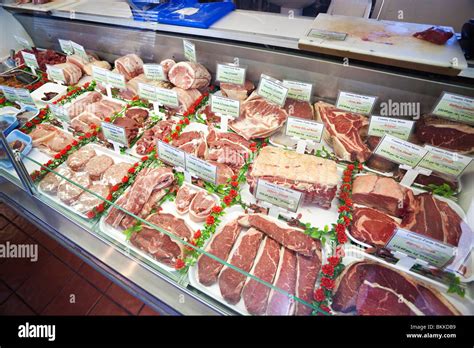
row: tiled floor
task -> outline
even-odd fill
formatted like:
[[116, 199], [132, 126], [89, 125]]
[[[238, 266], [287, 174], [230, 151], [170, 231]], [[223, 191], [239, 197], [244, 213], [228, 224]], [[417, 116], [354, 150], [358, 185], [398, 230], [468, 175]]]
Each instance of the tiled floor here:
[[109, 280], [30, 223], [5, 204], [0, 202], [0, 244], [38, 244], [38, 260], [33, 263], [30, 259], [20, 258], [0, 258], [0, 315], [159, 315], [155, 311], [120, 287]]

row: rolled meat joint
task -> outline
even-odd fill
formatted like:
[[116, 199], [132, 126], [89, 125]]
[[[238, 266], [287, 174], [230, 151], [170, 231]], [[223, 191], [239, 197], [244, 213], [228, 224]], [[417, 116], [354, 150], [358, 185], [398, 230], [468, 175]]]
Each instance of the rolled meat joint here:
[[180, 112], [184, 112], [188, 110], [193, 104], [201, 95], [201, 92], [197, 89], [184, 89], [177, 87], [172, 88], [172, 90], [176, 92], [178, 96], [179, 106], [179, 110]]
[[189, 209], [189, 215], [192, 220], [196, 222], [201, 222], [205, 220], [209, 216], [211, 212], [213, 207], [216, 205], [217, 201], [215, 197], [208, 193], [204, 191], [200, 191], [200, 192], [196, 194], [191, 203]]
[[123, 75], [127, 81], [143, 73], [143, 62], [140, 57], [135, 54], [129, 54], [115, 60], [115, 67], [119, 73]]
[[65, 83], [68, 85], [74, 85], [78, 83], [82, 76], [82, 70], [76, 65], [72, 63], [60, 63], [62, 64], [58, 64], [54, 65], [54, 66], [63, 70], [64, 77], [65, 79]]
[[174, 65], [169, 72], [168, 77], [170, 81], [176, 86], [185, 90], [192, 89], [198, 89], [206, 87], [210, 84], [211, 80], [211, 76], [208, 70], [202, 65], [198, 63], [190, 62], [181, 62]]
[[168, 78], [169, 70], [170, 72], [171, 68], [177, 63], [174, 60], [170, 59], [166, 59], [162, 61], [161, 60], [160, 64], [163, 68], [164, 73], [167, 78]]

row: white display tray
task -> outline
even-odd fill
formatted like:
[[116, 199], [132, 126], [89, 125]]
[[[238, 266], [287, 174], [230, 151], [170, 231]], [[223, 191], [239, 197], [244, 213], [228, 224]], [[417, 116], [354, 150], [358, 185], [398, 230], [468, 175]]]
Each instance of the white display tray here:
[[[195, 288], [211, 297], [240, 314], [245, 315], [251, 315], [246, 308], [243, 298], [235, 305], [230, 304], [222, 297], [218, 281], [214, 284], [210, 286], [205, 286], [199, 282], [198, 277], [197, 263], [189, 269], [189, 280], [191, 285]], [[234, 220], [245, 213], [240, 206], [233, 206], [227, 210], [227, 215], [228, 219], [226, 223], [222, 222], [215, 234], [220, 233], [227, 222]], [[248, 229], [243, 227], [241, 232], [234, 245], [229, 255], [232, 255], [238, 244], [238, 240], [242, 237], [243, 231]], [[325, 260], [326, 250], [322, 248], [321, 252], [323, 260]], [[212, 239], [211, 237], [207, 242], [205, 248], [209, 244]], [[255, 265], [254, 263], [250, 272], [249, 273], [253, 272]], [[280, 224], [285, 222], [279, 220]], [[261, 252], [261, 246], [259, 252]]]
[[346, 267], [355, 262], [364, 260], [368, 260], [386, 266], [386, 267], [400, 271], [414, 278], [421, 283], [437, 290], [454, 306], [464, 315], [474, 315], [474, 300], [466, 293], [465, 299], [453, 294], [447, 294], [448, 286], [439, 283], [433, 280], [411, 271], [407, 271], [399, 266], [389, 263], [365, 252], [356, 246], [349, 245], [345, 247], [345, 255], [343, 259], [343, 263]]
[[[147, 253], [131, 244], [126, 238], [126, 237], [122, 230], [111, 226], [105, 222], [106, 218], [108, 214], [106, 212], [100, 220], [99, 225], [99, 229], [124, 247], [131, 250], [153, 264], [167, 272], [176, 272], [175, 268], [166, 265], [158, 261]], [[195, 222], [189, 217], [189, 213], [181, 214], [177, 213], [174, 201], [166, 201], [161, 206], [162, 210], [159, 213], [168, 213], [173, 215], [178, 218], [183, 219], [188, 226], [195, 232], [199, 229], [203, 229], [205, 222]], [[184, 182], [183, 185], [190, 185], [194, 190], [205, 191], [201, 188]], [[226, 215], [223, 218], [223, 222], [228, 221]], [[219, 197], [213, 194], [213, 195], [219, 203]]]
[[[48, 82], [43, 85], [30, 94], [35, 103], [38, 107], [42, 108], [51, 103], [55, 102], [67, 93], [67, 86], [55, 83]], [[59, 94], [47, 101], [42, 100], [46, 93], [50, 92], [54, 92]]]
[[[106, 155], [112, 158], [115, 164], [122, 162], [130, 163], [132, 167], [136, 160], [129, 156], [124, 156], [117, 153], [113, 151], [100, 146], [96, 144], [88, 144], [87, 146], [92, 146], [98, 155]], [[59, 199], [56, 195], [52, 195], [43, 191], [38, 184], [38, 192], [47, 197], [55, 203], [61, 206], [79, 216], [87, 220], [86, 214], [79, 212], [72, 207], [66, 204]], [[68, 167], [67, 162], [63, 162], [58, 168]], [[97, 182], [101, 181], [94, 181]]]

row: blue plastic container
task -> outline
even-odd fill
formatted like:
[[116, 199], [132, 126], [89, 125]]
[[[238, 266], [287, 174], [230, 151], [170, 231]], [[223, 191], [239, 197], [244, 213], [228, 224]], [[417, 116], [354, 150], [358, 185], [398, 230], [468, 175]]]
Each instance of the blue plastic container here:
[[3, 115], [0, 115], [0, 122], [6, 121], [9, 125], [4, 131], [3, 129], [3, 134], [6, 136], [16, 128], [19, 124], [19, 123], [15, 116], [7, 114]]
[[[13, 130], [7, 137], [6, 139], [8, 143], [10, 143], [16, 140], [22, 141], [22, 142], [26, 144], [25, 148], [21, 151], [22, 157], [26, 155], [31, 151], [32, 147], [32, 138], [18, 130]], [[12, 163], [8, 160], [0, 160], [0, 166], [7, 169], [11, 169], [13, 167]], [[3, 145], [0, 145], [0, 149], [1, 147], [3, 150]]]
[[231, 2], [200, 3], [196, 0], [171, 0], [170, 2], [157, 5], [152, 2], [135, 1], [129, 0], [133, 15], [135, 20], [144, 21], [157, 21], [163, 24], [175, 25], [200, 28], [207, 29], [214, 23], [235, 9], [235, 5]]

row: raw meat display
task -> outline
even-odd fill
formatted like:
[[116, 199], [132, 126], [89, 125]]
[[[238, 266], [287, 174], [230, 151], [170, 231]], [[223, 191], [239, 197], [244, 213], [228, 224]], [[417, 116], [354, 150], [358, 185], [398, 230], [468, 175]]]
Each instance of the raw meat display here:
[[[75, 210], [81, 213], [86, 213], [91, 210], [91, 207], [94, 207], [102, 203], [107, 196], [109, 192], [109, 187], [106, 185], [98, 183], [95, 183], [90, 186], [89, 190], [94, 193], [101, 197], [98, 197], [89, 192], [84, 191], [78, 198], [76, 203], [71, 207]], [[102, 197], [103, 199], [99, 198]]]
[[[365, 164], [368, 167], [375, 170], [387, 173], [387, 172], [391, 172], [397, 169], [397, 164], [385, 158], [375, 154], [372, 154]], [[375, 151], [375, 150], [379, 143], [382, 138], [381, 137], [369, 136], [367, 139], [367, 145], [371, 151]]]
[[254, 91], [249, 98], [242, 103], [240, 112], [240, 116], [236, 119], [229, 122], [229, 127], [236, 132], [248, 140], [268, 137], [277, 131], [285, 122], [288, 116], [287, 112], [278, 106], [269, 102]]
[[130, 118], [124, 117], [118, 117], [111, 123], [113, 124], [120, 127], [124, 128], [127, 138], [129, 144], [133, 143], [132, 142], [138, 135], [140, 127], [138, 123], [134, 120]]
[[178, 96], [179, 106], [178, 112], [184, 112], [188, 110], [198, 98], [202, 95], [200, 91], [199, 90], [194, 88], [190, 89], [184, 89], [177, 87], [172, 88], [172, 90], [176, 92]]
[[412, 191], [404, 187], [391, 178], [374, 175], [360, 175], [354, 181], [352, 195], [353, 202], [359, 204], [374, 208], [396, 217], [402, 217], [413, 209], [414, 196]]
[[63, 182], [64, 178], [71, 178], [74, 174], [69, 168], [63, 167], [54, 169], [51, 173], [50, 171], [39, 183], [39, 188], [44, 192], [52, 194], [56, 194], [58, 189], [59, 185]]
[[123, 75], [127, 81], [143, 73], [143, 63], [142, 59], [135, 54], [128, 54], [115, 60], [115, 67], [119, 73]]
[[[255, 261], [255, 265], [251, 273], [253, 275], [257, 278], [271, 284], [273, 283], [278, 267], [280, 256], [281, 247], [277, 242], [267, 236], [263, 242]], [[242, 291], [242, 296], [246, 308], [249, 313], [255, 315], [262, 315], [266, 313], [271, 288], [261, 282], [249, 277]]]
[[433, 26], [425, 30], [414, 34], [413, 35], [414, 37], [422, 40], [430, 42], [434, 44], [440, 45], [444, 45], [454, 34], [452, 31], [447, 28], [443, 27]]
[[308, 102], [290, 98], [287, 98], [285, 103], [284, 108], [289, 116], [302, 118], [310, 120], [314, 119], [314, 113], [313, 106]]
[[200, 222], [204, 221], [209, 216], [211, 212], [213, 207], [218, 203], [216, 198], [210, 194], [204, 191], [199, 191], [194, 197], [189, 207], [189, 215], [192, 220], [196, 222]]
[[210, 127], [208, 135], [206, 138], [208, 149], [208, 151], [206, 159], [214, 161], [228, 165], [235, 171], [239, 170], [245, 163], [251, 152], [250, 147], [251, 143], [239, 135], [234, 133], [217, 132], [214, 128]]
[[356, 239], [367, 244], [383, 248], [393, 235], [395, 228], [399, 226], [399, 223], [393, 218], [375, 209], [362, 207], [355, 207], [353, 214], [353, 220], [350, 229], [351, 235]]
[[[213, 237], [209, 245], [206, 249], [206, 252], [215, 256], [222, 260], [227, 260], [227, 259], [238, 236], [241, 230], [241, 227], [237, 220], [233, 220], [220, 229]], [[199, 259], [197, 265], [199, 282], [206, 286], [210, 286], [216, 283], [220, 272], [224, 266], [224, 264], [215, 260], [204, 254], [202, 254]]]
[[[283, 248], [283, 251], [280, 260], [274, 284], [278, 289], [282, 290], [291, 295], [295, 295], [296, 291], [297, 270], [296, 267], [297, 260], [296, 255], [293, 251]], [[282, 293], [279, 291], [272, 289], [270, 294], [267, 311], [267, 315], [292, 315], [295, 307], [295, 300], [286, 294]]]
[[80, 68], [76, 65], [71, 63], [60, 63], [62, 64], [58, 64], [54, 65], [54, 66], [63, 70], [63, 72], [65, 80], [65, 84], [68, 85], [74, 85], [80, 80], [82, 76], [82, 72]]
[[79, 171], [83, 169], [87, 162], [95, 156], [97, 155], [96, 152], [93, 147], [89, 145], [89, 146], [86, 145], [80, 149], [69, 156], [66, 162], [69, 167], [70, 168], [74, 171]]
[[198, 89], [206, 87], [210, 84], [211, 80], [211, 76], [208, 70], [202, 65], [198, 63], [192, 62], [180, 62], [173, 65], [168, 74], [169, 79], [175, 86], [186, 90], [191, 89]]
[[212, 105], [208, 104], [206, 106], [199, 111], [199, 115], [204, 119], [208, 125], [211, 124], [218, 123], [221, 121], [221, 117], [216, 115], [216, 114], [211, 111], [211, 106]]
[[88, 173], [84, 172], [80, 172], [78, 173], [74, 173], [70, 179], [71, 182], [64, 180], [59, 184], [58, 189], [57, 195], [60, 200], [66, 204], [69, 205], [76, 201], [79, 196], [84, 192], [83, 188], [88, 189], [91, 185], [91, 181]]
[[172, 120], [164, 120], [159, 122], [150, 129], [146, 130], [138, 141], [136, 145], [136, 152], [140, 155], [145, 155], [147, 151], [150, 147], [155, 146], [157, 140], [162, 140], [171, 133], [175, 126], [176, 122]]
[[71, 128], [75, 131], [84, 133], [88, 132], [93, 128], [95, 128], [102, 123], [102, 119], [93, 114], [93, 113], [85, 111], [78, 116], [73, 119], [72, 120], [70, 124]]
[[165, 59], [161, 61], [160, 64], [163, 68], [164, 73], [167, 78], [168, 78], [169, 70], [170, 72], [171, 68], [177, 63], [174, 60], [170, 59]]
[[[302, 300], [311, 305], [313, 301], [315, 284], [321, 268], [322, 260], [320, 247], [315, 255], [307, 257], [300, 254], [296, 254], [297, 260], [297, 269], [296, 292], [297, 298]], [[309, 306], [298, 301], [296, 301], [295, 311], [295, 315], [310, 315], [313, 309]]]
[[241, 85], [229, 83], [220, 83], [220, 87], [222, 95], [229, 98], [243, 101], [252, 93], [256, 86], [250, 81], [246, 80], [244, 84], [245, 85]]
[[17, 52], [14, 58], [17, 66], [25, 64], [22, 53], [23, 52], [34, 54], [39, 66], [42, 71], [46, 71], [46, 65], [53, 65], [67, 62], [66, 61], [66, 56], [62, 54], [56, 52], [50, 49], [44, 50], [40, 50], [36, 48], [26, 49]]
[[365, 162], [369, 157], [371, 152], [363, 140], [368, 129], [369, 121], [365, 116], [338, 109], [333, 105], [323, 102], [317, 102], [314, 106], [316, 112], [317, 120], [325, 124], [324, 139], [328, 144], [332, 146], [336, 155], [343, 160]]
[[462, 221], [458, 214], [450, 208], [447, 203], [434, 198], [432, 194], [428, 193], [423, 193], [415, 196], [414, 205], [414, 209], [403, 218], [401, 225], [402, 228], [430, 237], [445, 243], [457, 246], [462, 233], [461, 225]]
[[173, 146], [174, 146], [190, 154], [192, 154], [200, 158], [205, 158], [207, 154], [207, 146], [205, 136], [204, 138], [204, 133], [196, 131], [191, 131], [187, 132], [183, 132], [180, 137], [173, 142]]
[[209, 163], [216, 166], [217, 168], [217, 185], [222, 185], [226, 184], [231, 176], [234, 175], [234, 170], [233, 172], [232, 168], [225, 164], [216, 162], [217, 161], [208, 161], [208, 163]]
[[[263, 237], [263, 233], [251, 227], [247, 232], [240, 236], [236, 243], [235, 249], [230, 257], [229, 263], [232, 265], [245, 272], [249, 272], [251, 269], [256, 256]], [[229, 267], [225, 267], [222, 271], [219, 277], [219, 285], [222, 296], [228, 303], [235, 304], [239, 302], [241, 297], [241, 292], [247, 278], [247, 276]]]
[[112, 166], [114, 162], [112, 158], [106, 155], [99, 155], [95, 156], [88, 161], [85, 166], [84, 169], [85, 172], [89, 173], [91, 180], [99, 180], [108, 168]]
[[124, 116], [133, 120], [138, 124], [141, 126], [142, 125], [143, 125], [148, 118], [149, 116], [149, 112], [147, 109], [138, 107], [134, 107], [127, 109]]
[[76, 117], [86, 110], [86, 107], [89, 105], [99, 101], [102, 99], [102, 95], [98, 92], [93, 91], [93, 92], [88, 93], [76, 100], [72, 102], [72, 104], [68, 107], [67, 108], [67, 113], [72, 120], [75, 116]]
[[82, 69], [84, 73], [88, 75], [88, 76], [92, 76], [93, 74], [93, 67], [95, 66], [103, 69], [110, 70], [111, 70], [111, 66], [109, 62], [106, 61], [94, 60], [93, 61], [84, 65]]
[[144, 224], [142, 230], [133, 234], [130, 239], [131, 244], [151, 255], [158, 261], [170, 266], [174, 266], [178, 258], [183, 258], [184, 252], [184, 246], [179, 240], [190, 241], [194, 232], [189, 228], [183, 220], [169, 214], [156, 213], [149, 216], [146, 220], [178, 238], [173, 238]]
[[[153, 192], [170, 186], [174, 181], [174, 176], [172, 171], [170, 168], [161, 167], [157, 168], [146, 168], [138, 173], [133, 184], [125, 195], [121, 196], [119, 200], [117, 200], [116, 204], [132, 214], [138, 214], [149, 199]], [[125, 229], [133, 225], [134, 221], [133, 217], [114, 207], [109, 212], [106, 218], [106, 223], [116, 228], [121, 227]]]
[[435, 290], [421, 284], [409, 277], [401, 274], [393, 269], [371, 262], [362, 261], [353, 263], [345, 269], [336, 282], [333, 299], [331, 307], [334, 311], [344, 313], [354, 313], [360, 315], [456, 315], [460, 313]]
[[255, 160], [248, 174], [248, 181], [250, 186], [251, 192], [254, 192], [259, 178], [303, 193], [305, 201], [319, 206], [326, 209], [331, 208], [331, 203], [335, 196], [337, 188], [338, 176], [336, 164], [334, 161], [304, 154], [299, 154], [295, 152], [273, 147], [264, 147]]
[[48, 154], [53, 155], [62, 150], [68, 145], [70, 145], [75, 139], [69, 134], [63, 131], [58, 128], [48, 124], [39, 124], [29, 135], [33, 141], [33, 146], [38, 148], [42, 151]]
[[457, 152], [467, 154], [474, 152], [474, 127], [464, 124], [445, 119], [432, 116], [423, 116], [415, 123], [415, 130], [417, 138], [422, 142], [428, 144], [438, 147]]
[[[66, 62], [69, 63], [76, 65], [77, 67], [81, 69], [81, 71], [85, 73], [85, 66], [91, 62], [89, 61], [84, 60], [81, 56], [74, 54], [66, 57]], [[91, 60], [95, 59], [89, 56], [89, 57]]]
[[320, 248], [315, 240], [307, 235], [301, 230], [289, 227], [263, 214], [250, 214], [242, 217], [238, 220], [241, 225], [253, 227], [264, 233], [287, 248], [298, 253], [306, 256], [310, 256], [314, 255], [316, 251], [320, 250]]
[[189, 207], [190, 205], [197, 193], [197, 191], [191, 188], [187, 185], [182, 185], [178, 191], [176, 195], [175, 203], [177, 212], [180, 214], [184, 214], [188, 212], [189, 211]]
[[150, 85], [161, 88], [169, 89], [173, 87], [172, 84], [166, 81], [151, 80], [147, 79], [145, 74], [141, 74], [129, 80], [126, 84], [126, 89], [120, 90], [119, 95], [122, 99], [130, 100], [135, 97], [139, 95], [139, 84], [141, 83]]
[[121, 183], [122, 179], [126, 176], [128, 171], [131, 167], [131, 164], [123, 162], [115, 164], [114, 164], [107, 169], [104, 173], [102, 177], [103, 182], [108, 185], [112, 186]]

